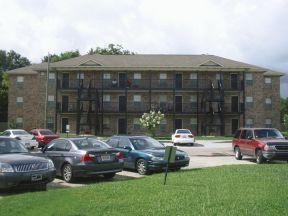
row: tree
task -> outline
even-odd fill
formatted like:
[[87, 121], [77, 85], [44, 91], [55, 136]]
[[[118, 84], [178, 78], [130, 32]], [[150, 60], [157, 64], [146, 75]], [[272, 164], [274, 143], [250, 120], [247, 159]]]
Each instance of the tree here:
[[155, 129], [159, 124], [160, 126], [161, 121], [163, 120], [165, 116], [159, 110], [158, 112], [153, 110], [152, 110], [148, 113], [144, 113], [140, 119], [140, 125], [148, 130], [152, 137], [155, 137]]
[[15, 69], [26, 66], [31, 65], [30, 61], [25, 57], [23, 57], [19, 54], [12, 50], [11, 49], [8, 53], [4, 50], [0, 50], [0, 122], [6, 122], [7, 120], [8, 106], [8, 78], [7, 73], [4, 72]]
[[[50, 55], [50, 62], [56, 62], [72, 58], [80, 56], [80, 54], [78, 50], [74, 50], [76, 51], [69, 51], [58, 54], [60, 55], [54, 54]], [[48, 55], [43, 57], [42, 62], [48, 62]]]
[[284, 114], [283, 119], [284, 130], [286, 130], [287, 132], [288, 128], [288, 114]]
[[128, 50], [126, 50], [120, 45], [109, 44], [107, 48], [104, 48], [96, 47], [95, 51], [92, 47], [89, 51], [88, 54], [92, 55], [93, 54], [111, 55], [134, 55], [135, 53]]

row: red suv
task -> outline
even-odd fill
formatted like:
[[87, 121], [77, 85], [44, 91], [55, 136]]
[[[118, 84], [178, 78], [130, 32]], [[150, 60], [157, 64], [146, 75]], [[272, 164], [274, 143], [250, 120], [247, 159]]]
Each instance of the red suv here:
[[270, 161], [274, 159], [284, 160], [288, 160], [288, 141], [283, 136], [280, 131], [274, 128], [241, 128], [237, 130], [237, 131], [233, 139], [232, 144], [233, 149], [235, 154], [235, 158], [238, 160], [242, 159], [243, 155], [246, 155], [255, 157], [258, 164], [262, 163], [266, 160]]
[[43, 147], [47, 144], [52, 140], [60, 137], [51, 131], [52, 130], [46, 129], [33, 129], [29, 132], [34, 135], [38, 143], [38, 147]]

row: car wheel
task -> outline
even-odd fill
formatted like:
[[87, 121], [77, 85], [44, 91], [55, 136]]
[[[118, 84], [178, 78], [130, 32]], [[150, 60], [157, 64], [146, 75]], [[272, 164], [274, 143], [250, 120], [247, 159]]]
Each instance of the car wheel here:
[[241, 151], [239, 147], [236, 147], [235, 150], [235, 158], [238, 160], [242, 160], [242, 156], [243, 158]]
[[107, 174], [103, 174], [103, 175], [105, 179], [109, 179], [113, 178], [116, 174], [117, 173], [105, 173]]
[[137, 172], [141, 175], [145, 175], [148, 174], [147, 165], [147, 164], [146, 160], [142, 159], [138, 159], [140, 160], [137, 160], [136, 165]]
[[261, 150], [257, 150], [256, 155], [256, 163], [259, 164], [263, 163], [264, 162], [264, 158]]
[[195, 143], [190, 143], [190, 146], [193, 146], [194, 144]]
[[69, 183], [73, 181], [73, 179], [72, 168], [70, 164], [65, 164], [62, 169], [62, 176], [64, 180], [65, 181]]

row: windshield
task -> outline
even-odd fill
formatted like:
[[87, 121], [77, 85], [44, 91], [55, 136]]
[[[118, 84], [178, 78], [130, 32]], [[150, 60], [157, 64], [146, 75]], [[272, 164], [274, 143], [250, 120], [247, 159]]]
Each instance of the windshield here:
[[25, 135], [29, 134], [29, 133], [23, 130], [24, 131], [20, 130], [14, 130], [16, 131], [12, 131], [14, 135]]
[[279, 131], [275, 129], [258, 129], [254, 131], [255, 138], [269, 138], [284, 139], [284, 138], [280, 131]]
[[73, 142], [77, 147], [77, 148], [82, 150], [87, 149], [105, 149], [110, 148], [110, 146], [103, 142], [94, 138], [88, 138], [86, 139], [74, 139], [72, 140]]
[[148, 137], [139, 137], [135, 138], [130, 138], [130, 141], [133, 145], [136, 150], [141, 150], [155, 148], [164, 148], [164, 146], [158, 141], [152, 138]]
[[18, 153], [27, 153], [28, 151], [18, 140], [10, 139], [1, 139], [0, 142], [0, 154]]

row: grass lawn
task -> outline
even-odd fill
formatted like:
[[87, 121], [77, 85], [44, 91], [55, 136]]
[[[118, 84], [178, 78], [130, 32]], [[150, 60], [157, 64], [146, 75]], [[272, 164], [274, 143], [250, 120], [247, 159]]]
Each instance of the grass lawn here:
[[6, 216], [12, 215], [31, 216], [38, 215], [36, 216], [53, 215], [57, 216], [64, 215], [76, 216], [85, 215], [207, 215], [287, 215], [288, 213], [288, 168], [287, 164], [264, 164], [262, 165], [240, 165], [226, 166], [175, 172], [169, 172], [167, 180], [167, 184], [163, 186], [163, 181], [164, 173], [150, 175], [139, 179], [123, 181], [111, 181], [92, 184], [83, 187], [64, 189], [52, 189], [45, 192], [30, 192], [5, 196], [0, 199], [0, 203], [1, 215]]

